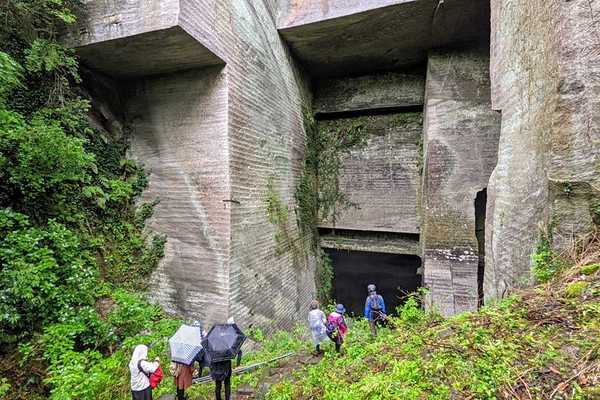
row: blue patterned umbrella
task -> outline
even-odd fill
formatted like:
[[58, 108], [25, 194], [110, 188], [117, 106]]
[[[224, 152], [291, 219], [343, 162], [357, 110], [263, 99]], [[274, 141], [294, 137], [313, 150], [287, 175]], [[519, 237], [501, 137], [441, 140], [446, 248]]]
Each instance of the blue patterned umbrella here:
[[194, 359], [202, 349], [202, 337], [201, 328], [197, 326], [182, 325], [173, 336], [169, 339], [169, 343], [171, 358], [172, 361], [186, 365], [191, 365]]

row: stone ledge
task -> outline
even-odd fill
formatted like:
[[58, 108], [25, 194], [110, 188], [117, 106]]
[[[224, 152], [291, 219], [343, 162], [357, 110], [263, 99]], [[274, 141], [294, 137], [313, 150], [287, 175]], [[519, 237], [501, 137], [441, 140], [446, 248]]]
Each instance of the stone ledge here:
[[342, 250], [357, 251], [362, 251], [393, 254], [420, 255], [419, 240], [415, 239], [396, 237], [391, 236], [389, 237], [373, 234], [362, 234], [353, 236], [326, 234], [328, 235], [321, 235], [320, 240], [321, 247], [325, 248]]

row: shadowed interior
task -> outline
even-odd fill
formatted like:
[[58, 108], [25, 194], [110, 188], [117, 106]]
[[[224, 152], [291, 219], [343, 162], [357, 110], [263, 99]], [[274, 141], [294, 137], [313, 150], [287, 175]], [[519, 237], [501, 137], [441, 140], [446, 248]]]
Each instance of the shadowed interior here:
[[414, 292], [421, 284], [421, 276], [416, 273], [421, 264], [421, 260], [419, 256], [356, 251], [325, 249], [326, 253], [331, 257], [334, 273], [334, 297], [337, 302], [344, 304], [348, 312], [353, 314], [362, 315], [364, 308], [364, 302], [367, 295], [366, 288], [371, 282], [377, 286], [378, 291], [384, 298], [389, 312], [393, 311], [396, 307], [402, 303], [402, 297], [407, 293]]

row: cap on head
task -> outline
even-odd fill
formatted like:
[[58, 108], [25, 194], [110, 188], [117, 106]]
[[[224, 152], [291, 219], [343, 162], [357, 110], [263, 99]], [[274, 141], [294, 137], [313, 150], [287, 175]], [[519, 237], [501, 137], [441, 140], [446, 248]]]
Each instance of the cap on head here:
[[369, 284], [367, 287], [367, 289], [369, 293], [377, 291], [376, 290], [376, 286], [373, 284]]
[[341, 314], [345, 313], [346, 310], [344, 306], [342, 305], [344, 304], [337, 304], [335, 310], [337, 312]]

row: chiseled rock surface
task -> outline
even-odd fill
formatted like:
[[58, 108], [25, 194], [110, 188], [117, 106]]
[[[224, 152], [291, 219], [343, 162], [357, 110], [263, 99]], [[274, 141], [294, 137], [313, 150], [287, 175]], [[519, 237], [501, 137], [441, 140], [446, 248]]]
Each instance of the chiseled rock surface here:
[[[279, 25], [279, 31], [294, 53], [312, 76], [339, 76], [365, 74], [419, 65], [426, 61], [427, 51], [431, 46], [432, 22], [437, 0], [382, 1], [368, 0], [364, 1], [356, 0], [308, 0], [304, 2], [294, 2], [295, 6], [290, 14], [295, 23], [289, 26]], [[321, 14], [320, 5], [331, 6], [328, 13]], [[305, 12], [310, 17], [302, 18]]]
[[325, 20], [353, 14], [397, 4], [414, 2], [416, 0], [279, 0], [277, 4], [277, 24], [278, 28], [282, 28], [313, 23]]
[[339, 119], [319, 122], [320, 127], [332, 125], [337, 129], [358, 124], [363, 125], [369, 136], [365, 147], [353, 149], [344, 157], [339, 183], [340, 188], [356, 206], [343, 211], [336, 221], [322, 221], [320, 227], [334, 227], [340, 229], [405, 233], [419, 233], [419, 224], [417, 214], [417, 197], [419, 181], [419, 148], [421, 144], [422, 124], [422, 113], [418, 112], [368, 116], [364, 117]]
[[424, 262], [424, 284], [429, 290], [429, 306], [434, 307], [444, 315], [451, 315], [459, 312], [477, 309], [478, 299], [477, 283], [478, 245], [475, 233], [475, 214], [474, 203], [477, 193], [486, 187], [491, 172], [495, 164], [499, 131], [499, 114], [491, 110], [489, 84], [489, 58], [486, 51], [462, 51], [430, 52], [427, 74], [424, 127], [424, 164], [422, 198], [421, 242]]
[[509, 288], [526, 284], [531, 280], [531, 257], [541, 232], [551, 231], [554, 245], [559, 248], [567, 245], [574, 236], [590, 230], [600, 187], [598, 170], [600, 143], [600, 2], [596, 0], [551, 1], [533, 0], [522, 1], [492, 0], [492, 35], [491, 52], [492, 98], [494, 108], [502, 111], [502, 126], [498, 164], [490, 181], [487, 225], [485, 293], [488, 299], [502, 297]]
[[149, 229], [168, 235], [164, 259], [154, 275], [151, 296], [168, 311], [192, 319], [197, 318], [199, 309], [204, 320], [218, 321], [220, 316], [228, 313], [230, 225], [229, 211], [222, 201], [230, 198], [228, 161], [227, 134], [227, 79], [221, 67], [141, 79], [130, 94], [127, 111], [132, 131], [131, 152], [144, 166], [149, 175], [149, 185], [143, 196], [146, 201], [160, 200], [148, 225]]
[[358, 77], [327, 80], [319, 82], [315, 90], [314, 109], [316, 115], [320, 114], [392, 108], [422, 106], [424, 101], [425, 82], [424, 73], [419, 74], [385, 73], [386, 74], [370, 75]]
[[[132, 128], [132, 154], [149, 168], [150, 178], [146, 199], [159, 197], [161, 201], [149, 223], [151, 230], [168, 234], [165, 257], [152, 278], [151, 296], [168, 309], [190, 318], [198, 318], [209, 324], [233, 316], [245, 326], [288, 327], [296, 323], [315, 294], [315, 262], [291, 217], [288, 229], [290, 241], [283, 252], [277, 252], [274, 237], [277, 228], [269, 222], [266, 210], [267, 186], [272, 180], [283, 203], [293, 212], [295, 205], [294, 192], [300, 177], [305, 146], [302, 109], [307, 100], [307, 86], [276, 30], [271, 2], [266, 3], [247, 0], [113, 1], [103, 0], [91, 15], [88, 29], [98, 33], [111, 28], [114, 15], [120, 15], [119, 33], [111, 38], [120, 46], [127, 48], [138, 39], [139, 33], [152, 35], [158, 20], [166, 18], [171, 27], [171, 13], [176, 14], [176, 27], [222, 60], [224, 65], [185, 72], [139, 77], [126, 83], [130, 88], [126, 115]], [[160, 48], [161, 42], [151, 43], [142, 51], [131, 51], [131, 58], [144, 60], [149, 52]], [[86, 60], [91, 67], [102, 64], [102, 58], [111, 55], [99, 52]], [[102, 42], [103, 35], [97, 34], [96, 42]], [[98, 44], [83, 40], [84, 45]]]

